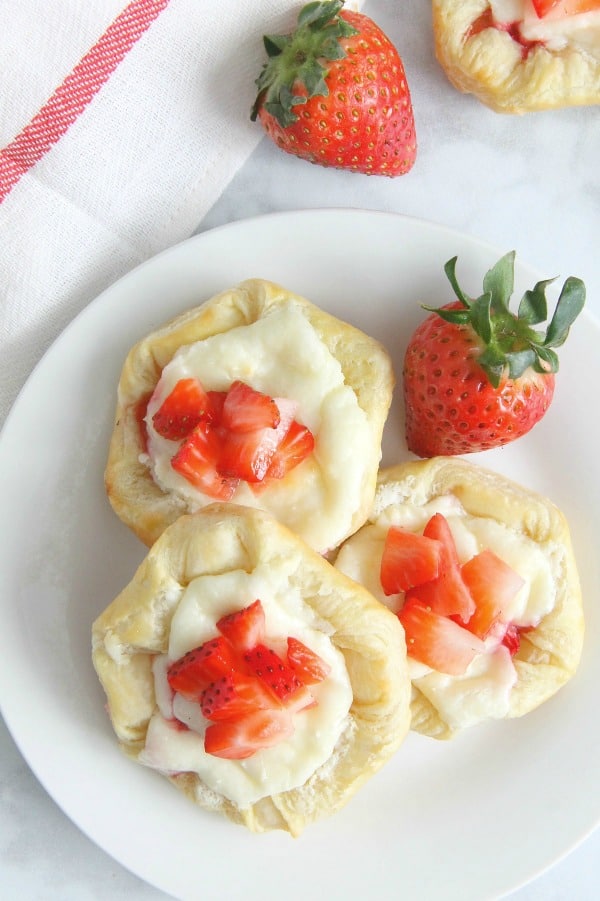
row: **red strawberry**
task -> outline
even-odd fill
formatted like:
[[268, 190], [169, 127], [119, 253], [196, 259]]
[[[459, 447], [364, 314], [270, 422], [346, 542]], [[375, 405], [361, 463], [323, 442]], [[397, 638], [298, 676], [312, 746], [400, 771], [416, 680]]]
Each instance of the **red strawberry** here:
[[163, 437], [175, 441], [185, 438], [202, 419], [206, 418], [209, 405], [207, 394], [199, 381], [193, 378], [180, 379], [152, 419], [153, 425], [156, 432]]
[[313, 651], [296, 638], [290, 636], [287, 640], [287, 661], [296, 675], [303, 684], [308, 685], [316, 684], [322, 681], [329, 675], [331, 668], [329, 664]]
[[200, 421], [180, 447], [171, 460], [171, 466], [191, 484], [205, 494], [215, 499], [222, 500], [229, 500], [233, 495], [239, 482], [238, 478], [230, 477], [217, 471], [216, 463], [221, 450], [221, 445], [218, 433], [209, 422]]
[[269, 58], [257, 80], [258, 94], [251, 116], [252, 120], [259, 118], [268, 135], [284, 151], [319, 165], [393, 177], [407, 173], [414, 164], [416, 153], [415, 125], [410, 95], [402, 62], [395, 47], [379, 27], [364, 14], [343, 10], [343, 0], [308, 3], [300, 12], [296, 30], [290, 35], [264, 36], [264, 43]]
[[256, 390], [241, 381], [234, 381], [226, 394], [222, 412], [221, 424], [226, 428], [235, 432], [248, 432], [264, 428], [276, 428], [280, 421], [280, 412], [277, 404], [272, 397]]
[[202, 714], [208, 719], [215, 721], [230, 719], [238, 719], [242, 716], [257, 710], [278, 708], [280, 705], [274, 695], [259, 678], [248, 676], [233, 672], [221, 677], [207, 686], [204, 690], [200, 699]]
[[285, 708], [268, 710], [260, 709], [236, 719], [212, 723], [205, 731], [205, 751], [215, 756], [230, 759], [246, 759], [260, 750], [274, 746], [282, 740], [291, 736], [294, 730], [291, 714]]
[[281, 418], [276, 428], [260, 428], [253, 431], [237, 432], [229, 431], [223, 436], [218, 456], [217, 470], [224, 477], [241, 479], [247, 482], [259, 482], [264, 479], [277, 449], [283, 440], [292, 422], [297, 405], [292, 400], [278, 399], [277, 404]]
[[510, 619], [507, 607], [524, 584], [522, 577], [491, 550], [486, 549], [462, 565], [462, 576], [475, 602], [476, 608], [466, 627], [481, 638], [485, 638], [497, 623], [503, 624], [502, 632], [505, 632]]
[[272, 649], [261, 643], [246, 651], [243, 659], [251, 673], [262, 679], [278, 698], [285, 700], [303, 687], [302, 683], [291, 666], [287, 663]]
[[380, 581], [385, 594], [389, 596], [430, 581], [438, 576], [442, 549], [439, 542], [396, 526], [391, 526], [386, 535], [380, 568]]
[[580, 279], [570, 277], [566, 280], [550, 323], [543, 334], [534, 328], [547, 318], [546, 288], [549, 281], [539, 282], [522, 297], [517, 316], [509, 310], [509, 301], [513, 291], [514, 253], [508, 253], [486, 275], [483, 283], [484, 293], [476, 299], [468, 298], [457, 284], [455, 273], [456, 257], [446, 263], [445, 272], [458, 298], [457, 302], [433, 311], [414, 332], [407, 347], [403, 371], [407, 442], [409, 450], [422, 457], [476, 452], [508, 443], [528, 432], [544, 415], [552, 399], [558, 359], [554, 349], [563, 344], [585, 301], [585, 288]]
[[239, 661], [230, 644], [223, 637], [218, 636], [191, 650], [182, 657], [172, 663], [167, 672], [167, 679], [172, 690], [188, 697], [196, 698], [200, 696], [209, 683], [236, 670], [239, 665]]
[[552, 12], [552, 19], [560, 18], [600, 9], [600, 0], [532, 0], [535, 11], [538, 17], [542, 18]]
[[277, 448], [265, 475], [265, 479], [281, 479], [313, 452], [315, 444], [314, 436], [308, 428], [294, 420], [291, 424], [287, 433]]
[[475, 611], [475, 603], [468, 588], [463, 580], [454, 539], [446, 518], [438, 512], [429, 520], [424, 529], [423, 535], [440, 542], [442, 548], [439, 577], [427, 585], [416, 587], [414, 592], [422, 602], [432, 607], [433, 610], [441, 615], [458, 617], [463, 623], [467, 622]]
[[216, 624], [217, 628], [228, 640], [240, 654], [264, 641], [265, 629], [265, 617], [262, 602], [258, 599], [247, 607], [222, 617]]
[[219, 424], [221, 422], [223, 409], [227, 395], [226, 391], [207, 390], [208, 408], [208, 419], [215, 424]]
[[520, 646], [520, 630], [515, 624], [508, 624], [502, 643], [509, 651], [512, 657], [518, 652]]
[[398, 615], [405, 631], [408, 655], [414, 659], [429, 666], [436, 671], [452, 675], [462, 675], [476, 655], [485, 652], [485, 646], [481, 639], [452, 620], [434, 612], [414, 597], [405, 602]]

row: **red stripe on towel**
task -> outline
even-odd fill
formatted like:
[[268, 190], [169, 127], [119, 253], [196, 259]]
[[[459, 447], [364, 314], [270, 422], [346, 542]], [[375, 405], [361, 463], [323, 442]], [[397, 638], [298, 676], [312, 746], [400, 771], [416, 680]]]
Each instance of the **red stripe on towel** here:
[[0, 202], [2, 202], [22, 176], [34, 166], [68, 130], [138, 40], [167, 5], [170, 0], [132, 0], [74, 68], [39, 111], [9, 145], [0, 150]]

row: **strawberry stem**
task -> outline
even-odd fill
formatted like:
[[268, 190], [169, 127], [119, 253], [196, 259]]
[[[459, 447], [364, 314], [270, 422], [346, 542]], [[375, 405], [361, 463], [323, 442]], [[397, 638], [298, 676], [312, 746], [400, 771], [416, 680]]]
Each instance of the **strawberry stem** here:
[[304, 104], [313, 96], [327, 96], [329, 92], [325, 79], [327, 69], [324, 61], [342, 59], [347, 55], [340, 43], [341, 39], [358, 33], [356, 29], [338, 15], [345, 0], [323, 0], [323, 2], [312, 2], [303, 7], [299, 14], [295, 31], [288, 35], [264, 35], [263, 40], [268, 57], [256, 82], [258, 93], [251, 112], [251, 120], [255, 121], [262, 106], [284, 128], [297, 121], [299, 117], [292, 109], [296, 106]]
[[578, 278], [571, 276], [566, 279], [550, 322], [545, 332], [532, 328], [546, 320], [548, 313], [546, 289], [555, 279], [542, 280], [522, 296], [516, 316], [508, 307], [514, 290], [514, 273], [515, 251], [503, 256], [486, 274], [483, 281], [484, 294], [472, 299], [461, 289], [456, 276], [457, 256], [445, 263], [444, 270], [461, 306], [452, 308], [435, 308], [424, 306], [426, 310], [436, 313], [446, 321], [463, 326], [470, 326], [481, 341], [482, 349], [477, 359], [493, 386], [497, 387], [506, 375], [512, 379], [518, 378], [530, 367], [541, 373], [557, 372], [559, 367], [558, 357], [553, 348], [559, 347], [566, 341], [571, 326], [585, 305], [585, 284]]

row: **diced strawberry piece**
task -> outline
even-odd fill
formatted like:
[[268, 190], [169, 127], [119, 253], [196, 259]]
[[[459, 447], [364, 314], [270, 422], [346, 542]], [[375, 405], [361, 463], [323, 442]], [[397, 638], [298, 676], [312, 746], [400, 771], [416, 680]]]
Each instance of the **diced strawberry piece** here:
[[502, 644], [507, 648], [513, 657], [518, 651], [520, 647], [520, 632], [518, 627], [513, 624], [509, 624], [502, 640]]
[[208, 405], [207, 411], [209, 420], [217, 425], [221, 422], [224, 403], [227, 395], [226, 391], [209, 390], [207, 393]]
[[170, 665], [167, 671], [167, 680], [172, 690], [188, 697], [196, 698], [200, 696], [209, 683], [236, 670], [239, 666], [239, 660], [230, 644], [221, 635], [191, 650]]
[[280, 479], [297, 466], [314, 451], [315, 440], [311, 431], [305, 426], [293, 420], [287, 433], [276, 450], [266, 473], [265, 479]]
[[186, 437], [201, 420], [206, 417], [209, 404], [207, 394], [199, 381], [193, 378], [180, 379], [152, 419], [154, 428], [159, 435], [170, 440], [180, 440]]
[[280, 424], [280, 411], [274, 399], [268, 395], [254, 389], [245, 383], [239, 380], [232, 383], [227, 393], [222, 412], [222, 418], [221, 422], [224, 427], [235, 432], [248, 432], [266, 428], [274, 429]]
[[311, 649], [294, 637], [290, 636], [287, 640], [287, 661], [292, 668], [294, 672], [303, 684], [308, 685], [316, 684], [322, 681], [328, 676], [331, 671], [330, 665]]
[[220, 442], [218, 433], [208, 422], [200, 421], [178, 450], [171, 460], [171, 466], [193, 486], [212, 498], [220, 500], [230, 500], [239, 484], [239, 479], [228, 477], [217, 471], [216, 462], [220, 447]]
[[279, 699], [285, 700], [304, 686], [291, 666], [287, 663], [273, 650], [261, 643], [246, 651], [243, 656], [244, 661], [249, 670], [263, 681]]
[[380, 581], [385, 594], [392, 595], [430, 581], [438, 576], [441, 553], [441, 547], [439, 542], [396, 526], [391, 526], [387, 531], [380, 567]]
[[561, 18], [592, 11], [600, 9], [600, 0], [532, 0], [534, 8], [538, 18], [543, 18], [553, 11], [553, 18]]
[[217, 465], [218, 472], [225, 477], [242, 479], [247, 482], [259, 482], [264, 479], [277, 449], [285, 437], [293, 419], [297, 405], [292, 401], [277, 398], [277, 405], [280, 411], [280, 422], [276, 428], [264, 428], [249, 432], [237, 432], [227, 431], [223, 439]]
[[238, 718], [256, 710], [278, 708], [280, 704], [269, 689], [259, 678], [231, 672], [208, 685], [201, 695], [201, 706], [202, 714], [208, 719], [215, 721]]
[[480, 638], [485, 638], [496, 623], [500, 622], [506, 625], [510, 622], [509, 605], [524, 583], [522, 577], [491, 550], [486, 549], [469, 560], [461, 568], [462, 577], [474, 600], [476, 608], [466, 627]]
[[213, 723], [206, 729], [204, 746], [207, 753], [219, 757], [229, 759], [246, 759], [262, 749], [271, 747], [293, 734], [294, 730], [291, 713], [282, 707], [281, 709], [257, 710], [236, 720], [229, 720]]
[[452, 620], [438, 614], [415, 599], [406, 600], [398, 615], [406, 634], [407, 651], [409, 656], [439, 672], [454, 675], [462, 675], [477, 654], [486, 652], [485, 644], [475, 635]]
[[466, 624], [475, 611], [475, 602], [462, 578], [458, 556], [453, 536], [447, 520], [442, 514], [438, 513], [433, 515], [424, 528], [423, 536], [437, 540], [442, 546], [438, 579], [423, 588], [415, 591], [421, 601], [441, 615], [456, 617]]
[[217, 628], [228, 640], [240, 654], [263, 642], [265, 634], [265, 615], [261, 601], [257, 599], [247, 607], [222, 617], [216, 624]]

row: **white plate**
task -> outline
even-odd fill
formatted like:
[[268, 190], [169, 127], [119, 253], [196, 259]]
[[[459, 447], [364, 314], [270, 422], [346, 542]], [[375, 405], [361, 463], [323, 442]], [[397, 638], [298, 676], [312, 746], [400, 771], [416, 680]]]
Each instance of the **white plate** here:
[[[0, 445], [1, 544], [0, 549], [0, 699], [7, 724], [33, 771], [68, 816], [103, 849], [149, 883], [177, 897], [244, 899], [285, 896], [288, 901], [333, 897], [457, 901], [494, 897], [532, 878], [579, 842], [598, 823], [600, 720], [595, 714], [600, 673], [598, 608], [594, 603], [600, 578], [597, 529], [600, 489], [596, 452], [600, 436], [593, 392], [600, 379], [598, 323], [584, 311], [563, 351], [557, 394], [547, 417], [530, 434], [504, 449], [477, 456], [477, 460], [551, 496], [569, 516], [587, 604], [587, 638], [583, 661], [576, 678], [545, 706], [521, 720], [478, 727], [445, 744], [410, 735], [397, 755], [340, 814], [311, 828], [297, 841], [279, 833], [258, 837], [196, 808], [159, 776], [127, 760], [118, 750], [103, 708], [103, 696], [90, 661], [90, 626], [96, 616], [128, 582], [145, 550], [111, 512], [103, 491], [103, 472], [112, 420], [116, 384], [126, 351], [137, 339], [169, 317], [250, 276], [276, 280], [384, 341], [399, 373], [406, 339], [423, 314], [419, 303], [444, 303], [451, 293], [443, 272], [443, 262], [458, 253], [458, 275], [467, 292], [477, 292], [483, 272], [504, 252], [429, 223], [381, 213], [333, 210], [278, 214], [237, 223], [197, 236], [143, 265], [102, 294], [64, 332], [33, 373], [7, 421]], [[384, 436], [384, 463], [392, 463], [406, 456], [398, 396]], [[520, 293], [539, 277], [518, 264], [517, 288]]]

